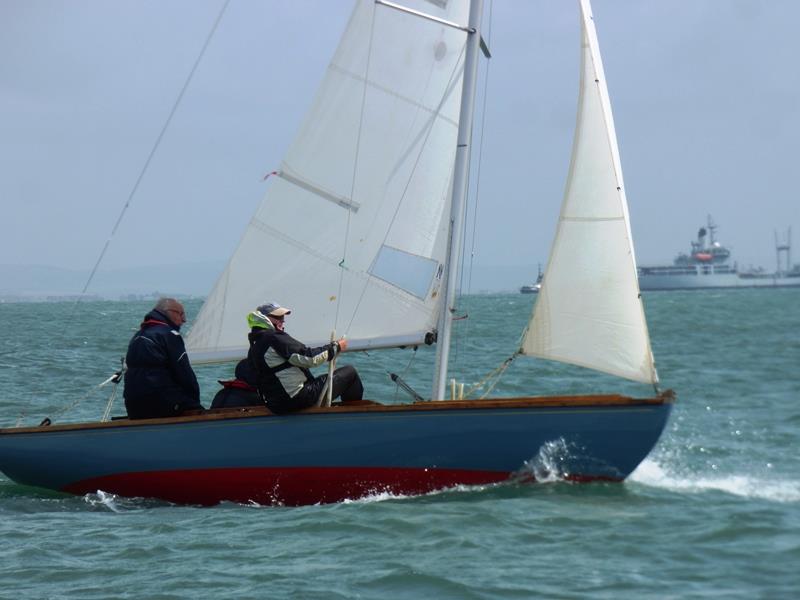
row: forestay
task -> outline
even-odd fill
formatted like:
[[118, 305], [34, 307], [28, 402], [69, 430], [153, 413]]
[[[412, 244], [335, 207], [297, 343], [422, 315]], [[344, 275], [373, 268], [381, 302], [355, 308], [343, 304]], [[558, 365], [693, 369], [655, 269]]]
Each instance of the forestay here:
[[655, 384], [658, 380], [653, 360], [643, 307], [639, 293], [635, 259], [615, 130], [593, 19], [588, 1], [581, 0], [582, 28], [582, 64], [578, 115], [568, 180], [556, 234], [536, 305], [522, 344], [522, 353], [578, 365], [630, 379]]
[[[294, 310], [287, 331], [310, 345], [325, 343], [335, 328], [337, 335], [347, 334], [351, 349], [421, 343], [436, 326], [448, 224], [444, 213], [448, 210], [458, 124], [466, 32], [364, 0], [358, 2], [313, 104], [275, 177], [269, 178], [267, 194], [247, 228], [238, 247], [201, 310], [187, 340], [192, 362], [233, 359], [245, 354], [247, 343], [246, 313], [266, 301], [276, 301]], [[468, 8], [466, 0], [408, 0], [404, 5], [451, 22], [466, 23]]]

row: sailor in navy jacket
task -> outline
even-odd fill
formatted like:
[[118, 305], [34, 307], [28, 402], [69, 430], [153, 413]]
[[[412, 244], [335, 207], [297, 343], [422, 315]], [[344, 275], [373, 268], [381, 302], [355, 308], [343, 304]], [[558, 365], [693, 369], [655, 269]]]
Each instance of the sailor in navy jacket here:
[[129, 417], [134, 419], [176, 416], [187, 410], [202, 409], [199, 397], [199, 385], [188, 358], [183, 340], [179, 332], [180, 326], [186, 322], [184, 308], [177, 300], [167, 298], [159, 300], [154, 309], [146, 315], [138, 331], [130, 341], [127, 352], [124, 393], [125, 404]]

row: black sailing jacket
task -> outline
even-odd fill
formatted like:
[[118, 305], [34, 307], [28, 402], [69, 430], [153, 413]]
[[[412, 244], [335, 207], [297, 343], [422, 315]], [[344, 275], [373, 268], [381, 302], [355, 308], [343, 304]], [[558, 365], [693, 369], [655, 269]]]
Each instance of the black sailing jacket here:
[[307, 407], [307, 403], [299, 403], [292, 400], [305, 384], [315, 380], [309, 369], [332, 359], [339, 351], [338, 343], [334, 342], [315, 348], [308, 347], [284, 332], [276, 330], [270, 323], [264, 327], [254, 327], [248, 337], [250, 344], [248, 359], [251, 366], [258, 375], [258, 389], [268, 408], [277, 415]]
[[127, 370], [125, 374], [124, 399], [129, 418], [148, 418], [179, 415], [185, 410], [202, 408], [199, 397], [199, 386], [186, 353], [184, 342], [179, 332], [179, 327], [160, 311], [154, 310], [146, 315], [140, 329], [130, 341], [126, 357]]

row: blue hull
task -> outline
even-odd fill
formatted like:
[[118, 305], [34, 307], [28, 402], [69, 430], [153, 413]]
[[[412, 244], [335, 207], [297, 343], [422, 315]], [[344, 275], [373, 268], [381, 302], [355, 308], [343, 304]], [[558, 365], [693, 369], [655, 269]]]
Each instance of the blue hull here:
[[[336, 407], [277, 417], [260, 408], [169, 419], [101, 423], [0, 430], [0, 470], [17, 483], [80, 494], [102, 490], [126, 496], [154, 497], [180, 503], [213, 504], [224, 500], [292, 505], [331, 502], [383, 492], [415, 494], [456, 485], [498, 482], [522, 473], [534, 478], [546, 470], [570, 480], [624, 480], [653, 448], [665, 426], [671, 407], [671, 396], [642, 401], [619, 397], [594, 396], [565, 399], [513, 399], [489, 401], [433, 402], [399, 406]], [[531, 461], [538, 462], [537, 469], [525, 469]]]

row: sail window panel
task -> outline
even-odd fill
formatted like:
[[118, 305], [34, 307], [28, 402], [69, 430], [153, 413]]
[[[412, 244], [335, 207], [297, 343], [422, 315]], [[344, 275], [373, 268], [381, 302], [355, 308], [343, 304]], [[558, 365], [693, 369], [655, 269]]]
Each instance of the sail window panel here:
[[370, 274], [383, 280], [421, 299], [426, 297], [439, 264], [436, 261], [408, 253], [401, 250], [383, 245], [380, 250], [370, 270]]

